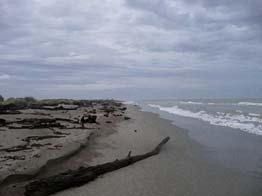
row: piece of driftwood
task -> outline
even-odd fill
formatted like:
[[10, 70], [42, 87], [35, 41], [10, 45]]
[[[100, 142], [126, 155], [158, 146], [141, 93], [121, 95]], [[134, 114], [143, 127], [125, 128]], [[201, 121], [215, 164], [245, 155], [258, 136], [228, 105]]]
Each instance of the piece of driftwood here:
[[46, 123], [55, 123], [56, 121], [56, 119], [46, 118], [25, 118], [25, 119], [18, 121], [17, 122], [17, 123], [21, 124], [30, 125], [34, 123], [37, 124], [43, 123], [41, 124]]
[[21, 140], [24, 141], [28, 143], [30, 143], [32, 141], [36, 141], [49, 139], [58, 138], [64, 137], [65, 136], [50, 135], [46, 135], [42, 136], [29, 136], [24, 139]]
[[10, 126], [12, 125], [6, 126], [10, 129], [36, 129], [51, 128], [58, 128], [62, 129], [66, 128], [65, 126], [59, 123], [34, 123], [31, 125], [24, 125], [17, 127], [19, 126]]
[[0, 110], [0, 114], [21, 114], [21, 112], [17, 110]]
[[5, 119], [1, 119], [0, 117], [0, 126], [3, 126], [7, 124], [6, 120]]
[[29, 144], [22, 144], [24, 145], [11, 146], [13, 147], [6, 148], [2, 148], [1, 147], [0, 152], [2, 151], [7, 152], [16, 152], [26, 150], [28, 150], [32, 148], [27, 145]]
[[118, 159], [112, 162], [110, 162], [99, 165], [88, 167], [81, 167], [76, 170], [70, 170], [67, 172], [63, 173], [53, 176], [37, 180], [30, 183], [25, 186], [25, 191], [24, 196], [47, 196], [54, 193], [73, 187], [77, 187], [94, 180], [99, 176], [108, 172], [112, 172], [113, 171], [130, 165], [134, 163], [155, 155], [159, 154], [162, 146], [171, 138], [167, 137], [161, 141], [153, 150], [147, 153], [141, 155], [131, 156], [131, 150], [128, 154], [126, 158], [119, 160]]
[[56, 121], [62, 121], [71, 123], [75, 124], [79, 124], [78, 120], [75, 120], [63, 118], [55, 118]]
[[32, 141], [36, 141], [48, 139], [59, 138], [66, 137], [64, 136], [50, 135], [47, 135], [43, 136], [31, 136], [27, 137], [24, 139], [21, 140], [27, 143], [26, 144], [14, 146], [7, 148], [0, 148], [0, 153], [1, 151], [8, 152], [15, 152], [27, 150], [32, 149], [32, 147], [38, 147], [46, 145], [47, 144], [39, 144], [35, 143], [30, 145], [31, 140]]
[[97, 123], [96, 119], [97, 121], [97, 116], [95, 115], [88, 115], [88, 117], [86, 118], [84, 118], [84, 123]]

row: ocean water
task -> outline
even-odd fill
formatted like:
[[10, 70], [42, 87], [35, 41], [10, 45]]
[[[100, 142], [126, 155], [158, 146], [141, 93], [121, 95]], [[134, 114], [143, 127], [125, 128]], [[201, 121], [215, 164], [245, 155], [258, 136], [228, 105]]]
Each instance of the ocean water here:
[[221, 99], [213, 100], [209, 99], [203, 100], [198, 99], [196, 100], [184, 100], [162, 101], [153, 101], [148, 103], [149, 106], [175, 115], [196, 119], [206, 122], [210, 123], [211, 125], [215, 125], [219, 126], [228, 127], [253, 134], [262, 135], [262, 99]]
[[208, 158], [228, 168], [235, 169], [250, 175], [261, 178], [262, 176], [262, 99], [179, 99], [181, 100], [176, 99], [172, 100], [150, 100], [136, 102], [143, 110], [157, 113], [163, 118], [169, 119], [176, 125], [187, 130], [190, 137], [205, 147], [205, 152]]

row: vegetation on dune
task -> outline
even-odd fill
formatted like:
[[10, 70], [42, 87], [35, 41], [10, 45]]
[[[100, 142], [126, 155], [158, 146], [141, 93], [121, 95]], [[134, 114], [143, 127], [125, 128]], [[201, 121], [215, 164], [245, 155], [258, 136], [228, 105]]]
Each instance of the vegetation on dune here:
[[16, 98], [10, 97], [12, 98], [4, 99], [0, 94], [0, 110], [18, 110], [22, 109], [35, 108], [35, 109], [40, 108], [44, 106], [57, 106], [62, 104], [67, 105], [89, 106], [91, 106], [94, 104], [98, 104], [99, 103], [105, 106], [112, 104], [114, 101], [115, 105], [117, 103], [113, 100], [84, 100], [64, 99], [46, 99], [38, 100], [33, 97]]
[[5, 105], [10, 104], [25, 105], [33, 103], [37, 102], [36, 101], [36, 99], [32, 97], [16, 98], [10, 97], [12, 98], [9, 98], [3, 101], [2, 104], [7, 104]]
[[4, 101], [4, 98], [1, 94], [0, 97], [0, 103]]

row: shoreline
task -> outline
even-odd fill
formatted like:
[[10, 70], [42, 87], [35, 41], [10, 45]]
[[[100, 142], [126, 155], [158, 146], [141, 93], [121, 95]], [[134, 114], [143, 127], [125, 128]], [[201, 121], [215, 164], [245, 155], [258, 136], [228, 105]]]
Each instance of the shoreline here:
[[125, 195], [129, 196], [153, 195], [151, 196], [182, 195], [187, 195], [191, 196], [202, 195], [212, 195], [216, 196], [225, 195], [237, 196], [246, 195], [260, 195], [262, 191], [260, 187], [260, 183], [256, 182], [242, 174], [223, 167], [217, 163], [207, 160], [204, 154], [205, 148], [200, 144], [191, 139], [187, 134], [187, 130], [177, 127], [171, 120], [163, 119], [157, 114], [149, 112], [143, 112], [137, 106], [128, 106], [127, 114], [131, 117], [131, 121], [125, 121], [118, 124], [116, 132], [108, 137], [99, 140], [96, 149], [99, 155], [91, 161], [92, 165], [99, 164], [119, 158], [125, 157], [128, 151], [131, 150], [133, 155], [147, 152], [165, 136], [171, 136], [170, 140], [159, 155], [145, 160], [128, 167], [107, 174], [93, 182], [89, 183], [78, 188], [74, 188], [54, 194], [56, 196], [94, 195], [99, 196]]
[[[168, 119], [175, 123], [178, 126], [188, 130], [188, 136], [198, 143], [200, 143], [207, 150], [206, 155], [206, 159], [210, 160], [214, 163], [218, 163], [225, 167], [250, 176], [254, 178], [261, 178], [261, 160], [262, 154], [260, 150], [262, 146], [262, 137], [258, 135], [248, 133], [243, 131], [239, 129], [234, 129], [230, 127], [219, 126], [211, 124], [202, 120], [178, 115], [168, 112], [156, 109], [150, 107], [145, 104], [141, 104], [143, 110], [159, 114], [161, 118]], [[205, 107], [201, 108], [204, 112]]]
[[[172, 137], [160, 154], [156, 156], [137, 163], [133, 165], [104, 175], [94, 181], [77, 188], [70, 189], [54, 194], [56, 196], [74, 196], [90, 195], [103, 196], [122, 195], [133, 196], [150, 195], [154, 196], [179, 195], [187, 195], [191, 196], [202, 195], [210, 195], [214, 196], [227, 195], [235, 196], [248, 195], [259, 196], [262, 192], [258, 184], [240, 173], [224, 168], [218, 164], [206, 159], [204, 155], [204, 151], [208, 150], [188, 136], [188, 131], [174, 125], [173, 121], [161, 118], [159, 114], [143, 111], [137, 106], [131, 105], [127, 105], [126, 115], [132, 119], [126, 121], [124, 120], [108, 124], [100, 134], [89, 142], [88, 146], [73, 156], [62, 162], [58, 162], [48, 169], [41, 172], [39, 178], [48, 176], [54, 172], [59, 172], [60, 167], [69, 169], [78, 167], [82, 165], [94, 165], [103, 163], [125, 157], [131, 149], [133, 155], [144, 153], [152, 149], [160, 140], [166, 136]], [[10, 191], [7, 195], [17, 196]], [[13, 189], [9, 186], [9, 190]]]

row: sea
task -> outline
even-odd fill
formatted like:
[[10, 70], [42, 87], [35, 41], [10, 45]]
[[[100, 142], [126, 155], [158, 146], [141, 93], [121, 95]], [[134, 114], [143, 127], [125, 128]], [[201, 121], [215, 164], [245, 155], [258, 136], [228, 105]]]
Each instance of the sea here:
[[185, 129], [190, 137], [201, 145], [203, 146], [204, 152], [208, 159], [222, 165], [227, 168], [233, 169], [255, 177], [262, 178], [262, 98], [252, 99], [243, 99], [240, 98], [236, 99], [182, 99], [160, 100], [148, 100], [138, 101], [134, 102], [141, 107], [141, 110], [159, 114], [161, 118], [169, 119], [177, 126]]

